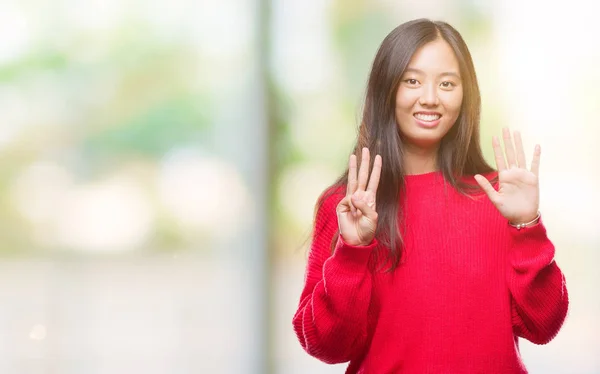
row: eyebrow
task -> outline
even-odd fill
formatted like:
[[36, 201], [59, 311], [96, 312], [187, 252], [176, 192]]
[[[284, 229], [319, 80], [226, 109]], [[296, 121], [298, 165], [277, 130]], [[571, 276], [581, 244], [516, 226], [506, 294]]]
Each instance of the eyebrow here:
[[[452, 72], [443, 72], [438, 75], [440, 76], [453, 76], [457, 78], [457, 79], [461, 79], [460, 75], [458, 73]], [[404, 72], [406, 73], [408, 72], [412, 72], [422, 74], [424, 75], [425, 73], [421, 70], [414, 68], [407, 67]]]

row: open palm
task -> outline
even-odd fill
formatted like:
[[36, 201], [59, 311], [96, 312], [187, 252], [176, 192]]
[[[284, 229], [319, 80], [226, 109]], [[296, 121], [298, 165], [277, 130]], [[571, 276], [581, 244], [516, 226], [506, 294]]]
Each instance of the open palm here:
[[[510, 131], [505, 128], [503, 134], [505, 152], [504, 153], [498, 139], [493, 137], [493, 147], [498, 174], [498, 191], [494, 188], [486, 178], [476, 174], [475, 179], [501, 214], [511, 222], [516, 223], [529, 222], [537, 216], [539, 207], [539, 182], [538, 177], [541, 151], [540, 146], [536, 144], [530, 171], [527, 167], [521, 136], [519, 132], [514, 132], [514, 147]], [[506, 162], [503, 154], [506, 153]]]

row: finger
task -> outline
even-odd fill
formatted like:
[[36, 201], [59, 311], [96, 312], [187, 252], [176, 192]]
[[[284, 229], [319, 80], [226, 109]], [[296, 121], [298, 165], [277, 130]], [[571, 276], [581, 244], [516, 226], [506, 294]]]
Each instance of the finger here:
[[478, 174], [474, 176], [474, 177], [476, 181], [492, 202], [496, 201], [496, 200], [498, 193], [491, 184], [486, 178], [479, 174]]
[[357, 209], [368, 218], [372, 220], [376, 220], [378, 216], [375, 210], [367, 204], [364, 200], [357, 198], [353, 196], [352, 199], [353, 204], [355, 205]]
[[536, 145], [534, 149], [534, 153], [531, 166], [531, 172], [532, 172], [537, 176], [539, 176], [539, 169], [540, 163], [541, 149], [540, 145]]
[[349, 162], [347, 191], [347, 195], [349, 195], [353, 194], [356, 190], [357, 186], [357, 164], [356, 155], [352, 154], [350, 157]]
[[[348, 176], [347, 192], [347, 196], [352, 195], [356, 191], [358, 182], [357, 181], [357, 164], [356, 155], [352, 154], [349, 159]], [[356, 210], [352, 203], [350, 199], [348, 199], [348, 204], [351, 212], [355, 215]]]
[[498, 138], [494, 136], [492, 139], [492, 143], [495, 157], [495, 160], [498, 171], [506, 170], [506, 166], [503, 152]]
[[514, 135], [515, 147], [518, 165], [521, 168], [527, 168], [526, 159], [520, 132], [516, 131], [515, 131]]
[[343, 213], [347, 213], [351, 211], [350, 207], [351, 205], [351, 198], [348, 194], [348, 196], [346, 196], [340, 201], [336, 207], [336, 211], [338, 214]]
[[517, 165], [514, 148], [510, 131], [508, 128], [504, 128], [503, 131], [503, 135], [506, 157], [508, 165], [509, 168]]
[[371, 192], [376, 196], [376, 194], [378, 186], [380, 180], [380, 176], [382, 167], [382, 159], [380, 155], [376, 155], [375, 158], [367, 190]]
[[369, 172], [369, 160], [370, 162], [369, 149], [365, 147], [362, 150], [361, 162], [358, 174], [358, 190], [365, 190], [367, 184]]
[[359, 212], [356, 208], [352, 202], [352, 198], [351, 195], [346, 195], [340, 202], [336, 208], [336, 212], [339, 214], [346, 213], [352, 215], [353, 217], [357, 217]]

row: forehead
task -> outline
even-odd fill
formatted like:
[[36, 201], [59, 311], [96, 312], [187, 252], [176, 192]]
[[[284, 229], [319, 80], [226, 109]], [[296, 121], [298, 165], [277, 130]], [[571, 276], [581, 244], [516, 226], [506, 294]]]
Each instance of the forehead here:
[[452, 48], [446, 41], [441, 38], [435, 40], [424, 45], [418, 49], [412, 57], [407, 68], [412, 68], [424, 71], [426, 73], [435, 73], [448, 71], [459, 72], [459, 65], [458, 60]]

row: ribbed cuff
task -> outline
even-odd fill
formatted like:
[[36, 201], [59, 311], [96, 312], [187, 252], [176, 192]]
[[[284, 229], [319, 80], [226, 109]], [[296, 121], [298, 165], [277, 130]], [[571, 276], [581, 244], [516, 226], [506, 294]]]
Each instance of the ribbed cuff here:
[[337, 241], [333, 256], [333, 258], [341, 263], [352, 265], [364, 266], [368, 263], [371, 253], [378, 246], [378, 242], [375, 238], [368, 246], [355, 246], [345, 243], [340, 234]]
[[541, 217], [535, 225], [523, 228], [519, 230], [510, 226], [510, 232], [512, 240], [512, 246], [510, 255], [513, 266], [517, 269], [529, 268], [532, 264], [537, 267], [549, 265], [554, 260], [555, 248], [547, 236], [547, 232]]

